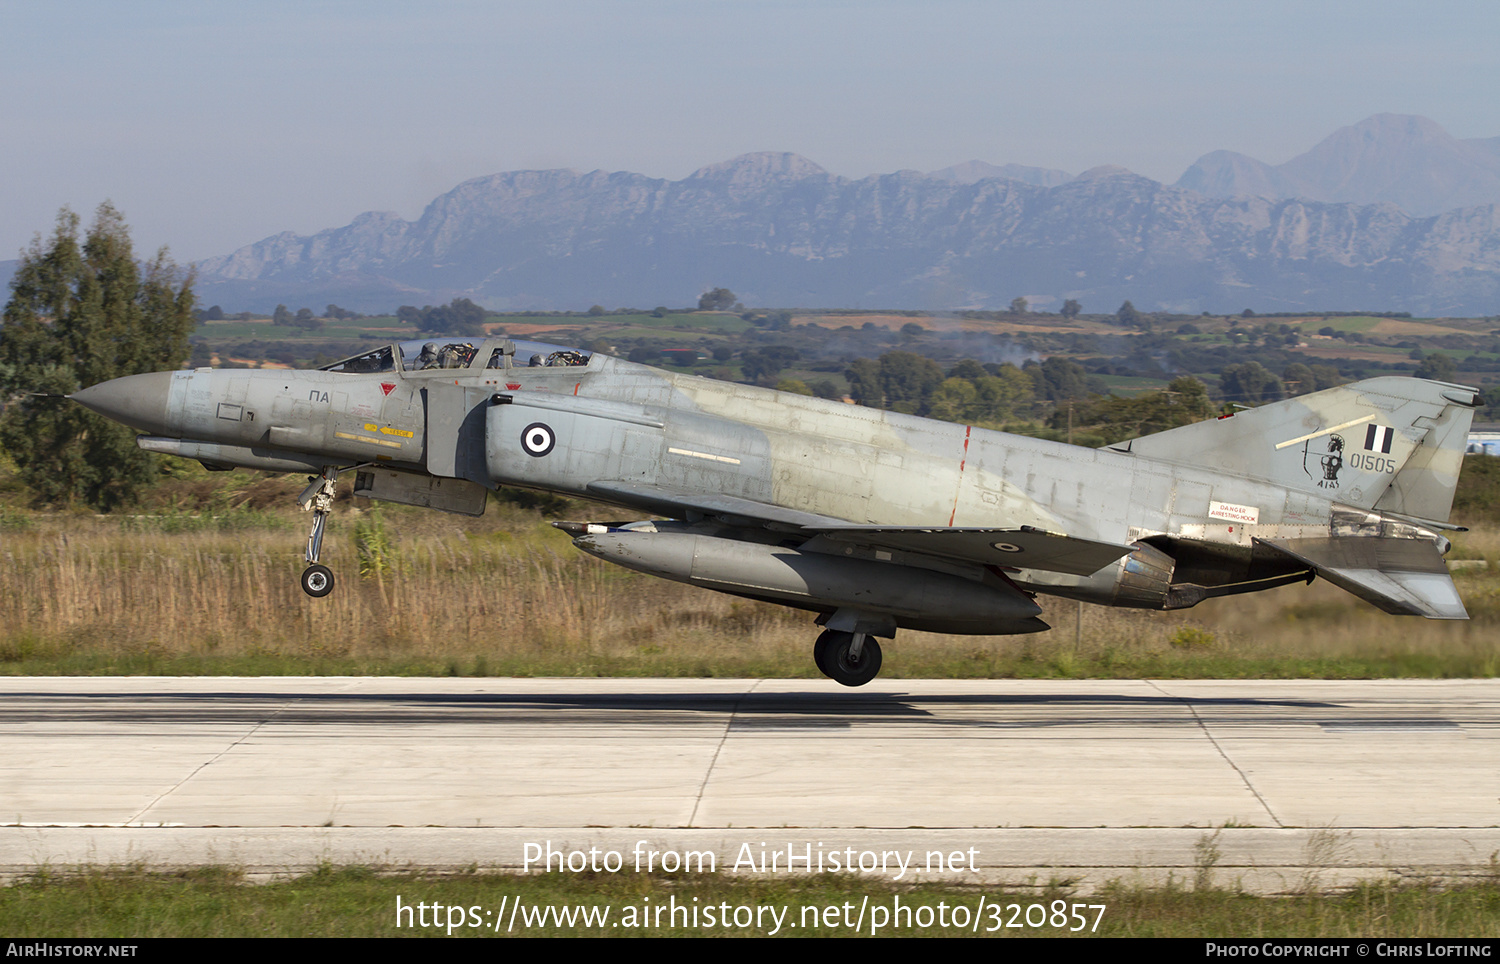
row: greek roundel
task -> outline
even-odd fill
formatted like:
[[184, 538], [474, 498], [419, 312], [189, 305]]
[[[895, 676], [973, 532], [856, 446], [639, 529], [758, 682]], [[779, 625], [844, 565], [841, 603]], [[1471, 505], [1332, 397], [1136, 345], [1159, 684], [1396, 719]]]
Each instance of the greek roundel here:
[[1368, 451], [1390, 454], [1394, 432], [1394, 428], [1372, 424], [1367, 427], [1364, 448]]
[[534, 457], [541, 457], [550, 453], [555, 445], [555, 436], [553, 431], [546, 423], [534, 422], [524, 428], [521, 435], [522, 446], [526, 453]]

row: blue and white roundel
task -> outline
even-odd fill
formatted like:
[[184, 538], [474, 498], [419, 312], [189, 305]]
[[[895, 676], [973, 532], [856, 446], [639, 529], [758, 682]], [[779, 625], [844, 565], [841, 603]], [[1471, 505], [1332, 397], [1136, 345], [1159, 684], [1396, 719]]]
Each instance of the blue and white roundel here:
[[555, 436], [552, 429], [544, 423], [537, 422], [527, 425], [521, 435], [522, 446], [528, 455], [535, 457], [541, 457], [550, 453], [555, 445]]

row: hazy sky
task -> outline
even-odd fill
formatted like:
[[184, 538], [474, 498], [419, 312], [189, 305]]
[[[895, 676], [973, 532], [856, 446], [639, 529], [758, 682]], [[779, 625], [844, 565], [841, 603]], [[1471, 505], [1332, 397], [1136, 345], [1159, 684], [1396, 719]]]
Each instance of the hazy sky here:
[[180, 261], [222, 254], [280, 231], [307, 233], [344, 224], [363, 210], [392, 210], [413, 219], [431, 199], [469, 177], [521, 168], [623, 169], [671, 179], [744, 152], [788, 149], [850, 178], [902, 169], [930, 170], [971, 159], [1079, 170], [1110, 162], [1170, 183], [1201, 154], [1222, 147], [1280, 164], [1338, 128], [1379, 112], [1423, 114], [1461, 138], [1500, 136], [1500, 5], [1493, 2], [1399, 2], [1031, 0], [547, 0], [543, 2], [271, 2], [0, 0], [0, 260], [11, 258], [67, 204], [86, 215], [106, 197], [123, 210], [143, 251], [167, 243]]

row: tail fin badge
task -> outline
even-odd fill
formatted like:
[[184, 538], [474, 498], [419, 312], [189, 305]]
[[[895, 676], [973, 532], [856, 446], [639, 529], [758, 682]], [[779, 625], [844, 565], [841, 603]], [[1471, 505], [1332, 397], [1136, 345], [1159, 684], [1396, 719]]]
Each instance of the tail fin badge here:
[[[1327, 436], [1326, 452], [1315, 455], [1310, 450], [1311, 440], [1304, 443], [1303, 470], [1311, 478], [1316, 478], [1317, 488], [1334, 489], [1339, 487], [1338, 475], [1344, 464], [1345, 439], [1336, 433]], [[1315, 476], [1309, 466], [1309, 462], [1315, 459], [1320, 472], [1321, 477]], [[1371, 426], [1372, 431], [1376, 428]]]

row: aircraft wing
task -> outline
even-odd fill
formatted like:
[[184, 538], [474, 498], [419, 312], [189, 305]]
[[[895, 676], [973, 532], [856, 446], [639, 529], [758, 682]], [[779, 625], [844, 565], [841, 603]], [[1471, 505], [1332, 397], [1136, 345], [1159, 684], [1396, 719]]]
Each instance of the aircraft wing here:
[[862, 525], [843, 520], [726, 495], [683, 492], [649, 484], [621, 482], [597, 482], [589, 485], [589, 490], [610, 501], [650, 508], [678, 516], [694, 514], [718, 518], [730, 525], [756, 524], [861, 545], [923, 554], [972, 563], [1038, 570], [1088, 576], [1133, 551], [1133, 546], [1089, 540], [1029, 527], [1009, 528], [972, 528]]
[[688, 492], [646, 483], [616, 482], [594, 482], [587, 485], [589, 491], [610, 502], [657, 511], [680, 518], [694, 515], [718, 518], [730, 525], [760, 525], [793, 531], [824, 525], [848, 525], [847, 520], [775, 506], [767, 503], [719, 494]]
[[882, 527], [841, 524], [822, 527], [818, 531], [832, 539], [985, 564], [1088, 576], [1135, 550], [1133, 546], [1089, 540], [1027, 526], [1016, 528]]
[[1304, 539], [1255, 539], [1258, 544], [1268, 546], [1314, 569], [1320, 577], [1394, 615], [1417, 615], [1438, 619], [1465, 619], [1469, 617], [1442, 556], [1434, 544], [1422, 539], [1347, 536]]

